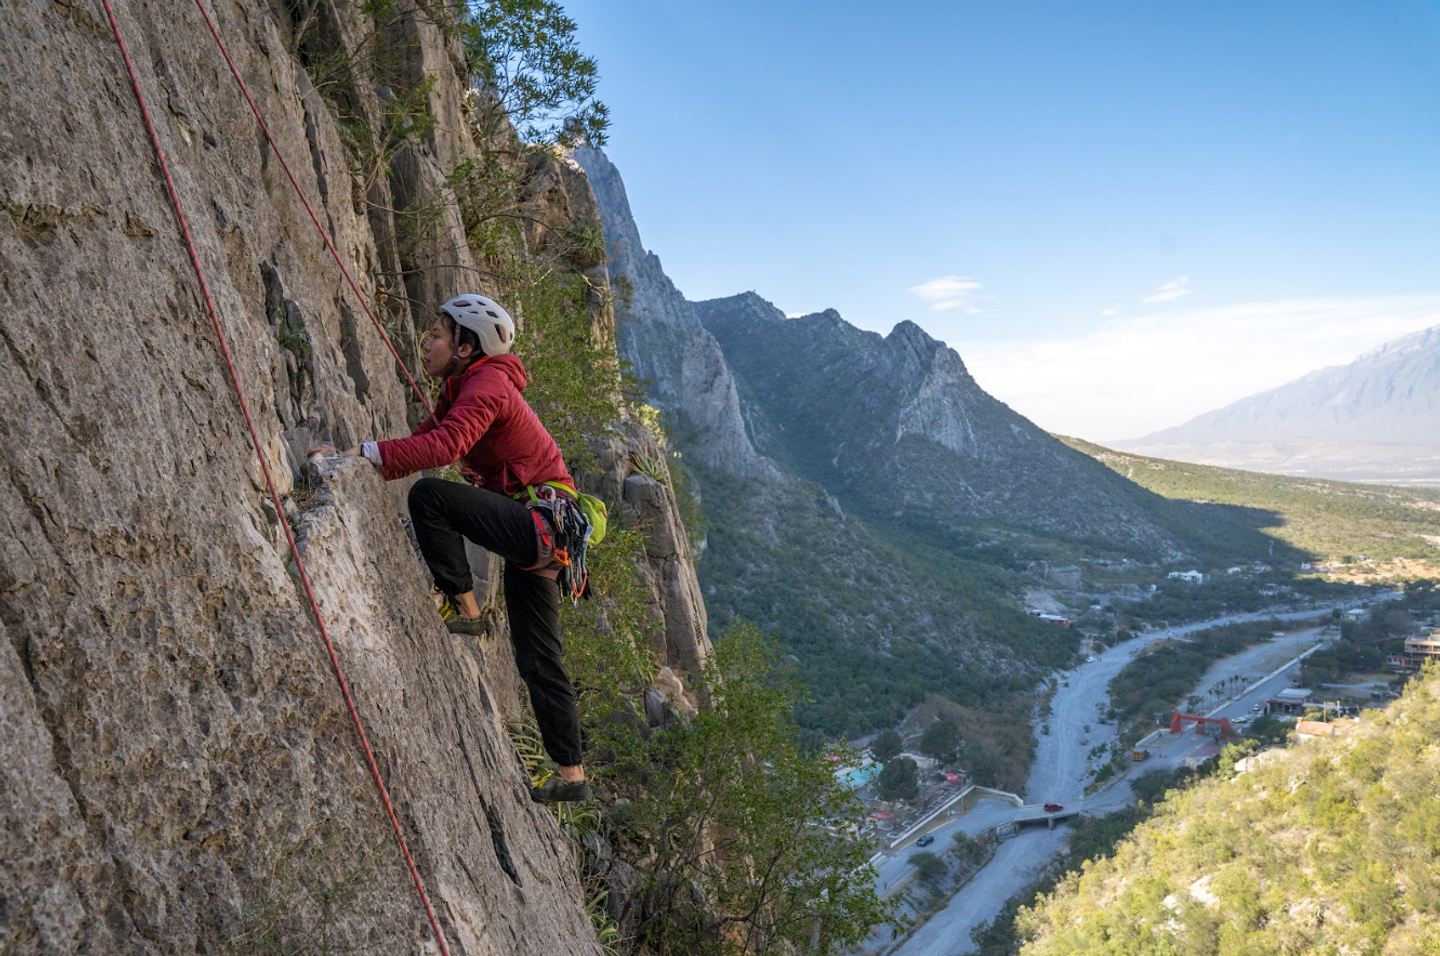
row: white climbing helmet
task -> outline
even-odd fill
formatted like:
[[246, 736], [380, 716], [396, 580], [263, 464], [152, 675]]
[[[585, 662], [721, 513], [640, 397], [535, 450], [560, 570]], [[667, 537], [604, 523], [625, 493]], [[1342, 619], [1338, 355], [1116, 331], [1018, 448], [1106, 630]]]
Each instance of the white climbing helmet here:
[[483, 352], [488, 356], [496, 356], [508, 353], [514, 344], [515, 325], [508, 313], [497, 303], [487, 297], [471, 294], [456, 296], [439, 307], [459, 325], [475, 332], [479, 339]]

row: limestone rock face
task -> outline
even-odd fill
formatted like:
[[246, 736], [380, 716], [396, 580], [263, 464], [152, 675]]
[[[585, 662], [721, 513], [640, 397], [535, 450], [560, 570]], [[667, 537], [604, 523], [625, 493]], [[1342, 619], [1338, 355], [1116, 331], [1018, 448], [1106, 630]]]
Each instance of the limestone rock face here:
[[[0, 162], [0, 339], [0, 763], [0, 950], [9, 953], [253, 953], [266, 938], [294, 942], [326, 933], [337, 951], [424, 952], [429, 930], [379, 804], [258, 468], [110, 28], [94, 5], [18, 0], [0, 7]], [[116, 10], [176, 180], [261, 442], [303, 541], [307, 569], [412, 850], [455, 954], [599, 953], [567, 846], [552, 814], [533, 806], [502, 720], [515, 698], [503, 627], [479, 643], [453, 639], [440, 624], [399, 521], [404, 485], [386, 484], [361, 460], [304, 477], [300, 455], [316, 439], [344, 448], [365, 439], [404, 434], [420, 414], [375, 331], [343, 284], [283, 172], [264, 144], [195, 8], [184, 4], [126, 0]], [[403, 353], [413, 355], [415, 323], [406, 296], [430, 304], [475, 280], [461, 225], [442, 216], [434, 248], [414, 250], [402, 284], [394, 209], [423, 201], [455, 161], [474, 152], [459, 117], [466, 81], [458, 52], [430, 16], [401, 3], [385, 41], [410, 70], [431, 75], [439, 127], [388, 175], [356, 180], [334, 119], [291, 51], [297, 46], [289, 4], [223, 0], [209, 4], [258, 105], [336, 245], [391, 328]], [[318, 5], [319, 30], [355, 50], [375, 27], [359, 4]], [[390, 91], [356, 88], [356, 110], [376, 109]]]
[[768, 481], [779, 480], [772, 462], [757, 453], [745, 429], [734, 379], [714, 338], [697, 320], [689, 303], [666, 276], [656, 255], [645, 251], [618, 171], [600, 149], [580, 148], [573, 155], [587, 173], [601, 212], [612, 276], [629, 281], [629, 297], [622, 293], [617, 324], [619, 351], [637, 377], [648, 382], [647, 397], [657, 408], [675, 415], [686, 432], [686, 446], [706, 464], [739, 476]]

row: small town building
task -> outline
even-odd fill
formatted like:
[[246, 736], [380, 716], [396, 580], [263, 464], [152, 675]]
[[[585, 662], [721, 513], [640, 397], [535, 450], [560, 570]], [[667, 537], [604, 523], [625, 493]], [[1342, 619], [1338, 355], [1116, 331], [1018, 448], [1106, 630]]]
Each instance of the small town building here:
[[1222, 752], [1223, 746], [1217, 743], [1210, 743], [1197, 748], [1181, 761], [1186, 768], [1194, 769]]
[[1440, 633], [1431, 632], [1427, 637], [1406, 638], [1404, 642], [1404, 656], [1412, 658], [1417, 658], [1422, 660], [1440, 657]]
[[1182, 571], [1170, 572], [1167, 576], [1169, 579], [1182, 580], [1197, 584], [1203, 583], [1204, 579], [1204, 574], [1193, 569], [1188, 571]]
[[1266, 701], [1266, 712], [1272, 714], [1300, 714], [1305, 710], [1312, 695], [1310, 690], [1302, 688], [1289, 688], [1279, 692], [1273, 697]]
[[923, 772], [935, 770], [939, 768], [940, 764], [938, 760], [913, 752], [905, 751], [899, 756], [909, 758], [915, 762], [918, 770]]

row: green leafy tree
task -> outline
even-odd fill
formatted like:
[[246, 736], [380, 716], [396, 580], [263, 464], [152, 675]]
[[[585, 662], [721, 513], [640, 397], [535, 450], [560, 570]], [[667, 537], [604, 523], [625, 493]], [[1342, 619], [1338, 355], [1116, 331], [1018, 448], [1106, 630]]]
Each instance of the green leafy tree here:
[[936, 887], [948, 872], [948, 868], [943, 860], [933, 852], [925, 851], [921, 851], [911, 854], [908, 858], [908, 862], [916, 868], [918, 880], [932, 888]]
[[1251, 736], [1264, 743], [1284, 743], [1289, 735], [1290, 725], [1270, 715], [1263, 715], [1251, 723], [1247, 731], [1247, 736]]
[[923, 733], [920, 742], [920, 750], [926, 755], [941, 761], [948, 761], [953, 758], [961, 739], [960, 726], [951, 720], [942, 718], [931, 724]]
[[892, 906], [877, 897], [866, 845], [849, 837], [865, 813], [850, 789], [837, 780], [823, 753], [807, 753], [799, 747], [800, 734], [791, 716], [800, 692], [791, 675], [780, 670], [777, 648], [751, 626], [738, 626], [720, 640], [702, 675], [700, 697], [707, 703], [689, 723], [675, 723], [643, 740], [618, 725], [597, 732], [623, 756], [606, 774], [630, 801], [617, 813], [616, 826], [650, 855], [649, 868], [636, 903], [647, 916], [639, 944], [652, 954], [722, 955], [783, 951], [820, 955], [861, 941], [877, 923], [891, 921]]
[[605, 143], [609, 111], [595, 96], [599, 77], [596, 61], [581, 52], [575, 38], [576, 24], [555, 0], [468, 0], [468, 16], [461, 28], [471, 70], [490, 99], [479, 104], [479, 119], [489, 132], [497, 131], [506, 116], [527, 142], [571, 146], [583, 141], [599, 147]]
[[1226, 779], [1235, 775], [1236, 769], [1236, 764], [1241, 760], [1257, 751], [1262, 743], [1256, 738], [1246, 738], [1226, 746], [1219, 756], [1216, 767], [1216, 775]]
[[918, 766], [912, 758], [898, 757], [886, 763], [877, 778], [877, 784], [881, 797], [886, 800], [911, 799], [918, 795]]
[[954, 851], [960, 859], [969, 862], [975, 862], [982, 858], [985, 852], [984, 844], [970, 835], [962, 831], [957, 831], [952, 838]]
[[1169, 790], [1181, 785], [1190, 775], [1188, 769], [1181, 767], [1173, 770], [1157, 769], [1150, 770], [1138, 775], [1131, 780], [1131, 790], [1137, 799], [1151, 805], [1160, 801]]
[[879, 733], [869, 747], [875, 760], [883, 764], [889, 762], [901, 752], [903, 745], [900, 735], [893, 729], [888, 729]]

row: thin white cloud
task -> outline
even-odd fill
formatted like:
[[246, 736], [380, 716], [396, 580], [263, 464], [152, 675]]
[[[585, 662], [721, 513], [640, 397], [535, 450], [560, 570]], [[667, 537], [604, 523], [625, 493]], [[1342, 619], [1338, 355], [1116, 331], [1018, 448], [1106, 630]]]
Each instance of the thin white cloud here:
[[1099, 315], [1103, 317], [1112, 317], [1119, 314], [1121, 307], [1115, 306], [1104, 309], [1099, 312]]
[[1296, 300], [1154, 314], [1113, 320], [1068, 337], [967, 342], [958, 337], [950, 339], [982, 387], [1046, 429], [1100, 441], [1138, 438], [1329, 366], [1344, 365], [1386, 341], [1440, 324], [1440, 294], [1409, 296]]
[[1145, 302], [1170, 302], [1196, 291], [1190, 287], [1190, 277], [1185, 275], [1166, 283], [1140, 301]]
[[970, 301], [971, 293], [982, 288], [982, 284], [968, 277], [950, 275], [937, 278], [909, 288], [908, 291], [930, 304], [930, 311], [944, 311], [962, 308], [968, 314], [979, 314], [983, 312]]

